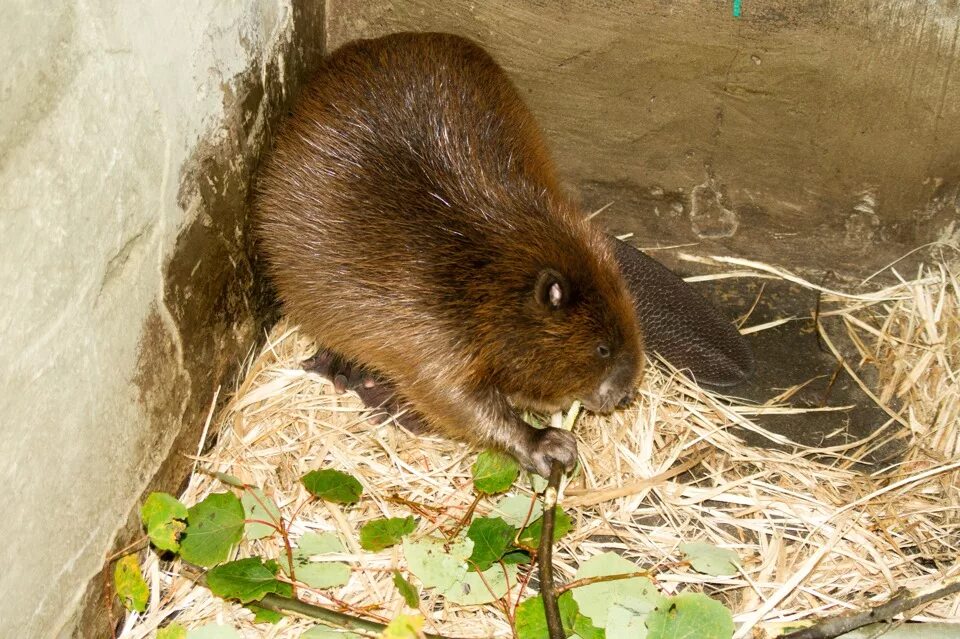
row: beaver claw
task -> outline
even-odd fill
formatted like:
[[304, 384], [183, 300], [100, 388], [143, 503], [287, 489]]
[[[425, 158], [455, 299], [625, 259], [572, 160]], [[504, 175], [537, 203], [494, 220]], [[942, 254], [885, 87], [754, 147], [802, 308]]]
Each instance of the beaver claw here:
[[572, 470], [577, 460], [577, 445], [575, 436], [569, 431], [548, 427], [534, 432], [531, 444], [527, 450], [516, 450], [516, 457], [521, 466], [544, 477], [549, 477], [553, 461], [559, 462], [566, 471]]

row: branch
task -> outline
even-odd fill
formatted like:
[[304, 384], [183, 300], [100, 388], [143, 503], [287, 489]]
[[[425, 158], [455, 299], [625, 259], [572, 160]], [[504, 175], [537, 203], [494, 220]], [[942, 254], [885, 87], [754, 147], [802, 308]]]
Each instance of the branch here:
[[555, 461], [552, 465], [548, 484], [544, 494], [544, 505], [543, 522], [539, 546], [539, 568], [540, 588], [547, 624], [550, 639], [565, 639], [565, 633], [563, 629], [554, 584], [552, 560], [553, 540], [555, 525], [555, 513], [558, 496], [559, 486], [563, 473], [563, 469], [560, 463]]
[[452, 539], [456, 537], [471, 519], [476, 509], [484, 494], [478, 491], [474, 499], [463, 516], [459, 519], [457, 524], [453, 531], [449, 534], [448, 539]]
[[[380, 637], [387, 626], [381, 623], [364, 619], [345, 613], [309, 603], [295, 598], [286, 597], [272, 593], [268, 593], [261, 599], [250, 603], [278, 613], [287, 613], [318, 620], [335, 628], [359, 633], [368, 637]], [[190, 572], [194, 572], [196, 583], [207, 587], [205, 576], [201, 568], [183, 561], [182, 565]], [[456, 639], [449, 637], [428, 633], [423, 633], [424, 639]]]
[[[269, 610], [280, 613], [290, 613], [319, 620], [339, 629], [359, 632], [365, 635], [379, 637], [386, 627], [384, 624], [355, 617], [348, 614], [308, 603], [301, 600], [268, 593], [260, 600], [252, 603]], [[442, 639], [436, 635], [425, 634], [426, 637], [434, 639]]]
[[636, 578], [640, 577], [655, 580], [655, 578], [651, 572], [647, 571], [636, 571], [628, 573], [609, 575], [602, 575], [578, 579], [568, 583], [556, 589], [556, 593], [560, 595], [569, 590], [597, 583], [602, 583]]
[[861, 611], [839, 615], [826, 619], [806, 628], [784, 635], [782, 639], [831, 639], [866, 625], [881, 622], [889, 622], [897, 615], [960, 591], [960, 577], [957, 577], [920, 591], [901, 589], [887, 602], [876, 607]]

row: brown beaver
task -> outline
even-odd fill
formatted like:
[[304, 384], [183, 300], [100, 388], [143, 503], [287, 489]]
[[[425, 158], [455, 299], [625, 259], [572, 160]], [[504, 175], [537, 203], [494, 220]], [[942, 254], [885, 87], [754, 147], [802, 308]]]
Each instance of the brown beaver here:
[[[611, 237], [615, 258], [634, 300], [635, 311], [648, 354], [652, 352], [701, 385], [722, 389], [742, 383], [752, 375], [754, 364], [753, 354], [733, 324], [695, 290], [663, 265], [625, 242]], [[304, 368], [329, 378], [338, 392], [354, 391], [369, 408], [382, 409], [370, 417], [380, 423], [391, 418], [412, 433], [423, 433], [429, 428], [396, 394], [391, 384], [375, 372], [326, 348], [304, 363]]]
[[515, 456], [523, 467], [547, 476], [554, 460], [570, 469], [576, 460], [576, 443], [571, 433], [551, 428], [537, 430], [520, 419], [515, 408], [554, 410], [580, 398], [588, 409], [606, 413], [630, 395], [643, 370], [642, 341], [632, 299], [615, 261], [613, 246], [562, 191], [540, 131], [506, 74], [482, 48], [454, 35], [405, 33], [347, 44], [328, 57], [299, 100], [263, 168], [257, 197], [258, 233], [269, 271], [290, 317], [324, 347], [383, 375], [428, 426], [456, 439], [502, 448]]

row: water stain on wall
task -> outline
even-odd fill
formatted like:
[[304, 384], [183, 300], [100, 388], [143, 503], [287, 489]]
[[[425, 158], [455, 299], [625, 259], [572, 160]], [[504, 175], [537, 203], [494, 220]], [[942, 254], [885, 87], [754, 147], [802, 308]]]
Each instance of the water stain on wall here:
[[[289, 47], [263, 69], [260, 59], [252, 61], [248, 70], [224, 86], [224, 119], [219, 129], [198, 143], [182, 170], [177, 200], [192, 221], [184, 226], [166, 263], [163, 298], [155, 303], [142, 329], [137, 370], [133, 379], [146, 420], [141, 444], [153, 452], [148, 490], [178, 491], [193, 465], [186, 455], [195, 455], [207, 414], [228, 398], [228, 391], [247, 353], [263, 335], [262, 327], [276, 319], [274, 297], [259, 268], [249, 227], [253, 181], [263, 152], [268, 148], [271, 130], [285, 113], [302, 80], [322, 57], [323, 5], [294, 3], [294, 36]], [[109, 593], [112, 583], [107, 569], [89, 585], [74, 637], [107, 636], [123, 612]], [[115, 545], [121, 548], [141, 534], [137, 510], [133, 510]], [[216, 389], [221, 388], [218, 405], [211, 405]]]

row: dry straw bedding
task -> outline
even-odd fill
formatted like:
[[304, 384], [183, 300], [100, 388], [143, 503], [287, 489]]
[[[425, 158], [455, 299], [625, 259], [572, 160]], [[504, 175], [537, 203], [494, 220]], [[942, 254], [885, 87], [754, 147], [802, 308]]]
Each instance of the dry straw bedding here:
[[[779, 623], [837, 613], [883, 601], [900, 587], [920, 588], [960, 574], [960, 290], [955, 266], [945, 260], [905, 278], [890, 268], [895, 283], [882, 288], [871, 281], [838, 293], [767, 265], [730, 258], [710, 258], [722, 277], [782, 278], [821, 292], [819, 322], [826, 346], [835, 350], [842, 337], [860, 356], [842, 360], [852, 374], [874, 366], [881, 384], [865, 388], [890, 417], [868, 439], [830, 448], [783, 447], [784, 438], [765, 433], [780, 449], [749, 448], [736, 436], [740, 428], [763, 432], [753, 418], [774, 411], [798, 411], [789, 405], [790, 388], [761, 405], [712, 394], [664, 367], [649, 367], [634, 408], [604, 418], [585, 416], [576, 426], [582, 465], [560, 499], [575, 525], [557, 548], [555, 560], [560, 582], [570, 579], [581, 561], [611, 549], [652, 570], [663, 591], [704, 590], [732, 607], [741, 637], [757, 631], [771, 632]], [[348, 585], [330, 592], [299, 591], [312, 601], [387, 620], [404, 609], [391, 580], [392, 570], [405, 567], [398, 547], [375, 554], [360, 550], [356, 533], [364, 522], [380, 517], [418, 515], [420, 534], [451, 525], [474, 500], [469, 469], [476, 452], [445, 440], [412, 437], [390, 423], [374, 427], [354, 395], [337, 396], [329, 383], [299, 368], [314, 346], [283, 322], [274, 328], [224, 409], [208, 424], [216, 446], [196, 460], [198, 467], [230, 473], [265, 490], [293, 521], [292, 538], [309, 531], [334, 531], [344, 539], [353, 573]], [[249, 637], [298, 637], [311, 623], [290, 617], [276, 626], [254, 625], [249, 611], [213, 596], [180, 572], [179, 562], [159, 562], [151, 552], [145, 564], [152, 600], [147, 613], [128, 617], [122, 638], [147, 637], [173, 618], [189, 628], [213, 622], [230, 624]], [[507, 615], [497, 606], [459, 607], [425, 594], [421, 606], [429, 631], [462, 637], [511, 636]], [[298, 478], [318, 467], [339, 469], [355, 475], [364, 486], [364, 499], [351, 508], [309, 499]], [[680, 560], [678, 545], [686, 541], [705, 541], [737, 551], [744, 565], [738, 576], [718, 578], [698, 574]], [[904, 438], [908, 453], [891, 466], [864, 469], [857, 462], [889, 437]], [[960, 622], [960, 595], [930, 604], [913, 619]], [[182, 499], [190, 505], [225, 487], [207, 474], [195, 472]], [[279, 556], [283, 548], [278, 540], [243, 542], [236, 556]], [[522, 480], [516, 491], [530, 493]]]

